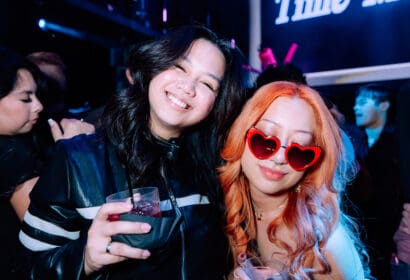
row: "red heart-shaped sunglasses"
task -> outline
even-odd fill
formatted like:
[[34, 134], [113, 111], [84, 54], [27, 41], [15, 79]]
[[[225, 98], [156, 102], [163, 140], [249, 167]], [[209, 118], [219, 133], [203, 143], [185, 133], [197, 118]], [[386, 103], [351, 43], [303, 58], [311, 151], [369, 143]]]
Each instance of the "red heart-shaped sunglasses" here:
[[252, 126], [247, 133], [247, 143], [250, 150], [255, 157], [262, 160], [267, 159], [273, 156], [281, 147], [285, 149], [285, 156], [288, 163], [294, 170], [298, 171], [302, 171], [308, 168], [314, 164], [319, 160], [322, 151], [320, 147], [316, 146], [303, 146], [296, 143], [293, 143], [286, 147], [281, 145], [280, 140], [275, 136], [267, 136], [260, 130]]

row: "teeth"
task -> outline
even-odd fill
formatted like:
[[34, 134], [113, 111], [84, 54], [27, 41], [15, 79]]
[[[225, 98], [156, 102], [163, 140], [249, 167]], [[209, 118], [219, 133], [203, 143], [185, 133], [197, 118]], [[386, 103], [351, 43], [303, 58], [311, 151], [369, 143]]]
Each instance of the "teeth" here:
[[187, 109], [188, 107], [188, 105], [175, 97], [169, 94], [167, 95], [170, 100], [175, 104], [180, 107], [184, 109]]

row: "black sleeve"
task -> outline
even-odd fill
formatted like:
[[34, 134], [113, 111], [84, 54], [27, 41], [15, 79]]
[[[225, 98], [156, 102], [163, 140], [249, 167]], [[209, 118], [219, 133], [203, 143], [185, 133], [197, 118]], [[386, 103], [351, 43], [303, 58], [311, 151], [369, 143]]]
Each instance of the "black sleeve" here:
[[1, 198], [9, 199], [17, 186], [32, 178], [38, 176], [38, 169], [39, 163], [35, 155], [35, 153], [27, 139], [18, 136], [12, 137], [0, 136], [0, 194]]
[[21, 243], [27, 248], [35, 253], [30, 269], [32, 279], [81, 279], [83, 276], [83, 257], [86, 239], [80, 237], [80, 232], [84, 221], [80, 215], [76, 210], [75, 205], [71, 200], [71, 191], [69, 181], [70, 171], [67, 161], [67, 152], [61, 144], [57, 143], [51, 159], [42, 173], [39, 180], [30, 195], [31, 202], [28, 210], [24, 218], [23, 224], [19, 236]]

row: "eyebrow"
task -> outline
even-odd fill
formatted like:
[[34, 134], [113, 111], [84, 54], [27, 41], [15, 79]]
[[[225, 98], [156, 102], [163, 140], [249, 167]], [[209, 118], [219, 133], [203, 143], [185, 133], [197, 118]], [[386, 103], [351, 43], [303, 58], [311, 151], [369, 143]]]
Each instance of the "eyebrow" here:
[[17, 91], [17, 94], [21, 95], [22, 94], [36, 95], [34, 94], [37, 92], [29, 89], [22, 89], [24, 90]]
[[[205, 72], [204, 74], [212, 78], [218, 82], [219, 83], [221, 83], [222, 79], [223, 78], [218, 77], [212, 73], [210, 72]], [[192, 63], [190, 59], [186, 55], [182, 57], [182, 61], [183, 60], [187, 62], [192, 65]]]
[[[295, 130], [291, 130], [298, 133], [302, 133], [307, 134], [311, 136], [313, 136], [313, 133], [310, 131], [305, 130], [301, 129], [297, 129]], [[274, 121], [266, 119], [261, 119], [261, 121], [264, 121], [274, 124], [275, 126], [282, 127], [280, 124]]]

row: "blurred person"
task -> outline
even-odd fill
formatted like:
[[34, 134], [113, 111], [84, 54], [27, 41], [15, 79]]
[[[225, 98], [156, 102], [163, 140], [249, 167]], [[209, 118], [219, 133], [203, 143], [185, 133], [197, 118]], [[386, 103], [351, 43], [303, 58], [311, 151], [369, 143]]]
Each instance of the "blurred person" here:
[[388, 118], [393, 101], [393, 94], [392, 89], [381, 84], [367, 84], [358, 88], [353, 109], [356, 120], [356, 125], [362, 128], [366, 133], [368, 145], [368, 152], [365, 156], [363, 166], [367, 171], [369, 179], [369, 190], [366, 204], [363, 204], [361, 208], [366, 235], [365, 242], [368, 247], [370, 258], [370, 265], [375, 277], [379, 279], [390, 279], [390, 262], [392, 253], [396, 252], [393, 236], [399, 225], [401, 214], [403, 199], [400, 183], [399, 144], [396, 125], [393, 120]]
[[[220, 189], [215, 168], [221, 161], [219, 154], [228, 129], [236, 115], [240, 110], [245, 97], [240, 78], [241, 70], [239, 60], [242, 56], [237, 48], [231, 46], [230, 41], [219, 38], [210, 30], [202, 26], [181, 26], [160, 38], [139, 44], [130, 53], [128, 67], [132, 81], [129, 88], [113, 96], [104, 113], [101, 131], [91, 136], [81, 136], [57, 143], [58, 149], [46, 172], [41, 176], [32, 193], [30, 207], [24, 219], [24, 226], [20, 234], [20, 239], [26, 247], [35, 252], [35, 260], [30, 265], [32, 279], [82, 279], [87, 277], [95, 279], [221, 279], [231, 269], [228, 256], [228, 243], [223, 231], [223, 196]], [[160, 193], [162, 218], [177, 218], [177, 227], [166, 234], [170, 235], [163, 247], [151, 250], [134, 247], [130, 244], [113, 240], [119, 234], [146, 235], [155, 230], [155, 225], [148, 223], [112, 220], [108, 220], [108, 216], [128, 213], [132, 208], [132, 203], [105, 203], [105, 198], [112, 193], [143, 185], [158, 186]]]
[[[290, 279], [348, 279], [355, 280], [364, 279], [367, 274], [366, 254], [351, 221], [339, 207], [339, 194], [348, 179], [338, 176], [335, 182], [336, 168], [345, 155], [339, 127], [318, 93], [305, 85], [289, 82], [273, 82], [260, 87], [248, 101], [230, 130], [222, 154], [226, 164], [219, 168], [221, 184], [224, 191], [227, 210], [227, 222], [226, 229], [235, 261], [246, 257], [258, 256], [268, 260], [275, 259], [284, 263], [288, 269]], [[240, 262], [236, 262], [237, 268], [231, 276], [234, 279], [247, 279], [240, 267]]]
[[[37, 67], [22, 56], [10, 49], [0, 46], [0, 170], [0, 210], [3, 229], [0, 234], [0, 238], [3, 242], [4, 253], [1, 254], [0, 271], [3, 278], [10, 279], [14, 278], [24, 279], [21, 269], [23, 260], [19, 259], [22, 247], [18, 240], [18, 234], [21, 222], [29, 204], [29, 194], [37, 180], [44, 163], [39, 157], [33, 141], [32, 129], [36, 124], [43, 107], [37, 96], [37, 83], [40, 73]], [[61, 123], [66, 132], [65, 136], [53, 122], [50, 128], [56, 140], [70, 137], [81, 132], [86, 124], [77, 124], [69, 119]]]
[[44, 112], [54, 119], [58, 121], [63, 118], [68, 108], [67, 104], [66, 106], [68, 90], [66, 72], [66, 66], [61, 56], [54, 52], [43, 52], [38, 52], [30, 53], [27, 58], [38, 66], [41, 72], [47, 77], [42, 94], [43, 96], [42, 102], [44, 107]]
[[276, 81], [289, 81], [302, 84], [307, 85], [306, 77], [304, 75], [301, 69], [295, 65], [291, 63], [285, 63], [287, 64], [274, 65], [270, 65], [265, 68], [257, 77], [254, 84], [254, 88], [258, 89], [264, 85]]
[[399, 137], [400, 163], [400, 179], [404, 198], [404, 202], [400, 225], [399, 226], [394, 235], [394, 239], [396, 246], [396, 254], [393, 256], [391, 264], [391, 272], [393, 280], [410, 279], [410, 165], [409, 161], [410, 155], [410, 148], [408, 142], [410, 138], [410, 120], [408, 116], [408, 112], [410, 104], [410, 81], [406, 81], [400, 88], [397, 97], [397, 120]]
[[60, 123], [64, 119], [79, 119], [97, 126], [102, 109], [84, 112], [77, 114], [70, 113], [69, 102], [70, 99], [67, 78], [67, 67], [61, 55], [55, 52], [43, 51], [31, 53], [27, 55], [27, 59], [37, 65], [40, 70], [42, 75], [38, 87], [38, 96], [44, 108], [40, 115], [38, 123], [34, 128], [33, 132], [35, 136], [35, 142], [39, 151], [44, 161], [49, 156], [50, 150], [54, 145], [54, 138], [49, 127], [49, 119], [53, 119], [63, 132], [63, 128]]

